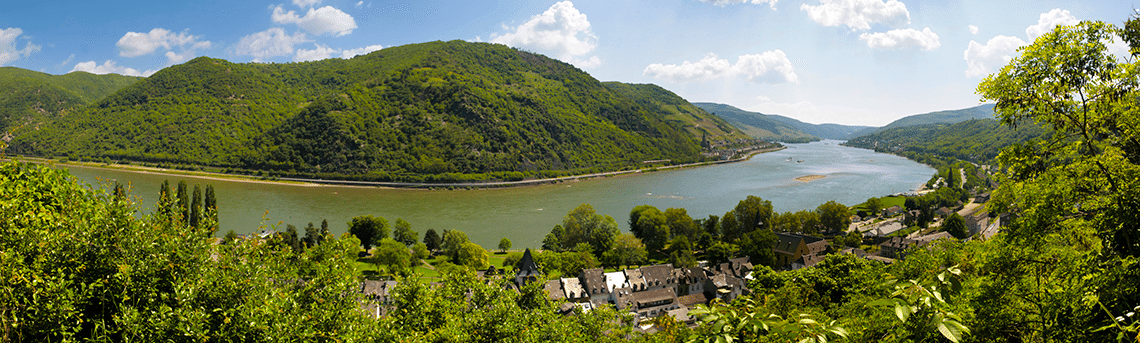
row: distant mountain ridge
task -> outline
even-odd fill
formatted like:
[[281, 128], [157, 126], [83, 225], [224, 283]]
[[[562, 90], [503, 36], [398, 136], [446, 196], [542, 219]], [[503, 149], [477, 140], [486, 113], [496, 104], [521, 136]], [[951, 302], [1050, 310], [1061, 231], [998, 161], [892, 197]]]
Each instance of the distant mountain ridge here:
[[647, 160], [668, 160], [678, 163], [703, 160], [701, 140], [748, 138], [741, 131], [658, 86], [603, 83], [567, 63], [500, 45], [455, 41], [423, 43], [392, 47], [354, 58], [283, 64], [234, 63], [204, 56], [160, 71], [85, 106], [75, 117], [20, 131], [7, 153], [92, 159], [103, 158], [209, 166], [238, 170], [266, 170], [278, 175], [387, 181], [441, 182], [548, 177], [637, 167]]
[[811, 140], [828, 139], [844, 140], [850, 138], [852, 133], [869, 128], [865, 126], [855, 126], [835, 124], [810, 124], [788, 117], [747, 111], [725, 104], [702, 102], [695, 102], [694, 105], [728, 120], [733, 123], [738, 124], [738, 128], [756, 138], [779, 140], [802, 140], [806, 138]]
[[953, 110], [946, 110], [908, 116], [894, 121], [883, 127], [874, 127], [863, 129], [853, 133], [851, 137], [858, 137], [884, 131], [888, 129], [912, 126], [934, 124], [953, 124], [976, 119], [994, 119], [994, 114], [993, 110], [994, 104], [985, 104], [977, 106], [963, 109]]
[[11, 129], [25, 125], [34, 125], [70, 110], [84, 106], [138, 81], [141, 78], [116, 75], [96, 75], [83, 72], [75, 72], [63, 75], [54, 75], [12, 67], [0, 67], [0, 137]]

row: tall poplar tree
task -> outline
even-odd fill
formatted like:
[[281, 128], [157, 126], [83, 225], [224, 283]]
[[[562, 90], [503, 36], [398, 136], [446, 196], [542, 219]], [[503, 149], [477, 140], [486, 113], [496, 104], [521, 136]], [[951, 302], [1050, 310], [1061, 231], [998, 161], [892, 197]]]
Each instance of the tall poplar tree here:
[[200, 228], [202, 216], [202, 194], [200, 186], [196, 184], [194, 188], [192, 201], [189, 210], [189, 215], [188, 224], [194, 228]]
[[177, 192], [177, 198], [179, 214], [184, 224], [188, 222], [189, 212], [189, 195], [187, 191], [187, 185], [185, 181], [179, 181]]

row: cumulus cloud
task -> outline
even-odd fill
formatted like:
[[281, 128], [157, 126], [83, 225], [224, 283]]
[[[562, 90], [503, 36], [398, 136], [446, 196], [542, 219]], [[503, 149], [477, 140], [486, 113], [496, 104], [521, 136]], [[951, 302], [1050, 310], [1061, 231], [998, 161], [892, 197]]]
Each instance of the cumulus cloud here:
[[78, 63], [70, 72], [81, 71], [99, 75], [108, 74], [117, 74], [131, 76], [149, 76], [155, 73], [157, 70], [148, 70], [141, 72], [135, 69], [127, 67], [119, 66], [113, 61], [107, 60], [102, 65], [98, 65], [95, 61], [82, 62]]
[[881, 0], [820, 0], [820, 4], [815, 6], [805, 4], [801, 5], [800, 9], [807, 12], [809, 17], [814, 21], [825, 26], [834, 26], [845, 25], [854, 30], [865, 30], [870, 29], [870, 23], [880, 23], [895, 26], [909, 23], [909, 12], [904, 4], [897, 0], [889, 0], [885, 2]]
[[294, 53], [294, 45], [310, 41], [306, 37], [304, 33], [298, 32], [292, 35], [286, 34], [284, 30], [280, 28], [271, 28], [271, 29], [246, 36], [240, 39], [235, 48], [235, 53], [239, 55], [252, 56], [257, 63], [273, 57], [284, 56], [290, 55]]
[[773, 84], [787, 82], [794, 83], [798, 82], [798, 76], [794, 73], [794, 68], [782, 50], [775, 50], [756, 54], [741, 55], [734, 64], [711, 53], [696, 62], [684, 61], [681, 65], [671, 64], [650, 64], [642, 73], [659, 79], [677, 82], [705, 81], [720, 78], [735, 76], [742, 76], [753, 82]]
[[979, 29], [977, 26], [973, 25], [968, 25], [968, 28], [972, 35], [973, 34], [977, 34]]
[[1016, 50], [1020, 47], [1026, 45], [1026, 42], [1016, 37], [999, 35], [991, 39], [985, 44], [980, 44], [975, 41], [970, 41], [968, 47], [964, 53], [964, 58], [967, 62], [966, 77], [978, 77], [987, 75], [992, 73], [1008, 63], [1016, 54]]
[[321, 3], [321, 0], [293, 0], [292, 3], [297, 6], [303, 8], [307, 8]]
[[286, 12], [281, 6], [276, 6], [271, 17], [273, 23], [284, 24], [295, 24], [306, 31], [315, 35], [330, 34], [338, 36], [343, 36], [351, 33], [357, 26], [353, 17], [342, 11], [331, 6], [327, 6], [319, 8], [310, 8], [304, 16], [300, 16], [294, 11], [290, 11]]
[[[186, 30], [177, 34], [162, 28], [156, 28], [147, 33], [135, 32], [127, 32], [116, 44], [120, 51], [120, 56], [129, 57], [136, 57], [151, 54], [160, 49], [166, 50], [165, 55], [168, 59], [168, 64], [172, 65], [184, 62], [196, 56], [195, 51], [199, 49], [208, 49], [212, 46], [210, 41], [199, 41], [200, 37], [188, 34]], [[171, 50], [177, 46], [181, 51], [177, 54]]]
[[1058, 8], [1042, 14], [1040, 15], [1038, 23], [1027, 28], [1026, 33], [1031, 41], [1044, 34], [1052, 31], [1058, 25], [1074, 25], [1080, 22], [1067, 10], [1063, 10]]
[[313, 61], [327, 59], [331, 57], [334, 54], [338, 52], [337, 50], [318, 44], [315, 49], [308, 50], [304, 49], [298, 49], [293, 59], [296, 62]]
[[17, 48], [17, 38], [24, 32], [19, 28], [7, 28], [5, 29], [0, 29], [0, 66], [4, 65], [22, 58], [28, 57], [31, 54], [40, 50], [41, 46], [32, 44], [31, 42], [27, 42], [22, 50]]
[[343, 50], [341, 53], [341, 58], [348, 59], [356, 56], [361, 55], [367, 54], [384, 48], [380, 45], [370, 45], [365, 47], [360, 48]]
[[773, 10], [778, 0], [700, 0], [701, 2], [710, 3], [716, 6], [720, 7], [724, 7], [728, 5], [732, 5], [745, 3], [758, 4], [768, 3]]
[[580, 62], [585, 64], [575, 64], [581, 67], [589, 67], [596, 66], [602, 62], [596, 57], [580, 57], [591, 53], [597, 46], [597, 37], [592, 33], [591, 26], [586, 15], [578, 11], [570, 1], [563, 1], [555, 4], [545, 11], [513, 29], [513, 32], [501, 34], [492, 34], [490, 42], [516, 47], [534, 49], [540, 52], [553, 54], [558, 58], [569, 63]]
[[928, 51], [937, 49], [940, 45], [940, 41], [938, 35], [932, 32], [929, 28], [925, 28], [921, 31], [909, 28], [907, 29], [899, 29], [876, 33], [864, 33], [860, 35], [860, 39], [867, 42], [868, 47], [875, 48], [891, 49], [910, 48], [920, 48]]

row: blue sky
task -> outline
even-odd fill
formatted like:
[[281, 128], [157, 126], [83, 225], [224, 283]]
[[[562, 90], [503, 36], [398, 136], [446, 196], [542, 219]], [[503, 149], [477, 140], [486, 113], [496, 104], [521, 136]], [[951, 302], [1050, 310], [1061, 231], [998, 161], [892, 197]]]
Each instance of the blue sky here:
[[1127, 1], [1023, 1], [810, 0], [498, 1], [467, 1], [292, 0], [269, 2], [243, 1], [26, 1], [7, 4], [0, 14], [0, 64], [57, 74], [75, 71], [145, 75], [202, 55], [238, 62], [287, 62], [331, 58], [345, 58], [383, 48], [428, 41], [456, 39], [500, 43], [540, 53], [574, 64], [599, 80], [658, 84], [693, 102], [721, 102], [754, 111], [793, 117], [807, 122], [881, 126], [906, 115], [977, 106], [976, 84], [986, 75], [999, 69], [1018, 48], [1057, 24], [1094, 19], [1120, 25], [1137, 5]]

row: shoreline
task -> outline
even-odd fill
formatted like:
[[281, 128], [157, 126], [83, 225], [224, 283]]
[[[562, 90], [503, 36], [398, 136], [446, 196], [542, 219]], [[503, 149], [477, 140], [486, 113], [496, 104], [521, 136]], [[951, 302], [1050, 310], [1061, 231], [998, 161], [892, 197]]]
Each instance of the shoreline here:
[[632, 175], [641, 173], [734, 163], [750, 160], [754, 156], [758, 154], [783, 150], [787, 146], [778, 148], [755, 150], [737, 159], [693, 163], [631, 170], [596, 173], [543, 179], [473, 183], [425, 183], [313, 179], [281, 177], [269, 180], [244, 175], [197, 171], [190, 171], [130, 165], [107, 164], [91, 162], [62, 162], [38, 157], [4, 157], [0, 160], [32, 163], [44, 165], [114, 170], [157, 175], [171, 175], [210, 180], [282, 185], [304, 187], [344, 187], [390, 189], [425, 190], [437, 188], [482, 189], [523, 187], [619, 176]]

